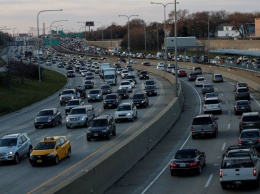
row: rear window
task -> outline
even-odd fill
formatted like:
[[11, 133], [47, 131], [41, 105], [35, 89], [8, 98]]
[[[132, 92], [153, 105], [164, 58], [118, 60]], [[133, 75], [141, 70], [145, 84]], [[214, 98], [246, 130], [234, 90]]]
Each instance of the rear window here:
[[222, 75], [215, 75], [216, 78], [222, 78]]
[[210, 117], [197, 117], [193, 119], [192, 125], [198, 125], [211, 124], [212, 122]]
[[219, 102], [219, 100], [207, 100], [206, 99], [205, 104], [218, 104]]
[[260, 122], [260, 120], [259, 116], [244, 116], [242, 119], [243, 122]]
[[248, 89], [244, 88], [240, 88], [242, 89], [238, 89], [238, 92], [248, 92]]
[[256, 132], [244, 132], [241, 134], [241, 138], [248, 138], [259, 137], [259, 133], [255, 131]]
[[196, 80], [200, 81], [204, 81], [204, 78], [199, 78]]

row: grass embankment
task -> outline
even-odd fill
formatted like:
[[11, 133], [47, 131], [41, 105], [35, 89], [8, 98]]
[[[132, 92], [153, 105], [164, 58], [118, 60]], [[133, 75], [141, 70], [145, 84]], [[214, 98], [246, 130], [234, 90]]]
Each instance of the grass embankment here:
[[38, 80], [29, 80], [25, 79], [23, 84], [20, 84], [20, 79], [13, 79], [10, 88], [0, 88], [0, 116], [2, 116], [21, 109], [32, 104], [41, 100], [51, 95], [62, 88], [66, 83], [66, 78], [65, 76], [54, 71], [49, 70], [44, 68], [43, 72], [44, 78], [40, 83]]

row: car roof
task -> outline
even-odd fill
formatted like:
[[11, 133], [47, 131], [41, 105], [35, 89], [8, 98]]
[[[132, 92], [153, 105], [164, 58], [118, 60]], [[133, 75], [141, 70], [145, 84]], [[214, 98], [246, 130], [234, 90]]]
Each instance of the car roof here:
[[219, 98], [217, 97], [208, 97], [210, 98], [206, 98], [205, 101], [210, 100], [219, 100]]
[[63, 137], [67, 140], [66, 136], [53, 136], [49, 137], [46, 137], [39, 141], [42, 142], [56, 142], [58, 138], [59, 139], [61, 137]]
[[46, 108], [48, 109], [43, 109], [40, 111], [49, 111], [50, 110], [54, 111], [58, 108]]
[[92, 105], [81, 105], [76, 107], [72, 108], [74, 109], [78, 109], [85, 108], [92, 108]]
[[3, 139], [12, 138], [16, 138], [20, 135], [22, 134], [20, 133], [16, 133], [12, 134], [7, 134], [0, 138]]
[[243, 113], [242, 116], [256, 116], [260, 114], [257, 112], [249, 112], [247, 113]]
[[256, 132], [260, 132], [260, 129], [256, 129], [258, 128], [254, 129], [246, 129], [241, 131], [241, 133], [253, 132], [258, 131]]

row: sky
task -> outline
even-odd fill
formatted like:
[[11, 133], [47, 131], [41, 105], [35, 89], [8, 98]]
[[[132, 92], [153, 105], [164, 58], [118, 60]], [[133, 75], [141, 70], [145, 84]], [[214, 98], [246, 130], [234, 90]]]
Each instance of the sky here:
[[[46, 32], [49, 31], [51, 23], [53, 30], [62, 29], [66, 32], [68, 31], [77, 32], [84, 30], [84, 24], [77, 22], [93, 21], [95, 25], [92, 29], [109, 26], [113, 23], [120, 25], [125, 25], [130, 15], [130, 21], [135, 18], [141, 19], [148, 23], [153, 22], [164, 22], [164, 7], [162, 4], [173, 3], [165, 6], [166, 18], [167, 19], [170, 12], [174, 10], [174, 0], [169, 1], [165, 0], [0, 0], [0, 5], [1, 9], [0, 14], [0, 30], [4, 30], [11, 34], [24, 33], [32, 33], [37, 36], [37, 16], [40, 11], [47, 10], [57, 10], [61, 9], [64, 11], [44, 11], [39, 14], [39, 24], [40, 34], [41, 34], [44, 22]], [[260, 12], [260, 0], [181, 0], [177, 0], [177, 9], [186, 10], [190, 13], [204, 11], [217, 11], [224, 10], [231, 13], [234, 12]], [[160, 4], [150, 4], [152, 1]], [[127, 15], [119, 18], [118, 15]], [[138, 15], [138, 17], [132, 16], [131, 15]], [[67, 21], [59, 21], [61, 20], [69, 20]]]

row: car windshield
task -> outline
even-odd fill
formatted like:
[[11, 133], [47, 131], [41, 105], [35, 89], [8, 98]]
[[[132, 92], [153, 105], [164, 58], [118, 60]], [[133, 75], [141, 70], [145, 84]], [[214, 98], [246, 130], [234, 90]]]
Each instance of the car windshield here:
[[54, 149], [56, 142], [40, 142], [35, 146], [34, 150], [41, 150]]
[[131, 110], [131, 106], [129, 105], [124, 105], [122, 106], [118, 106], [117, 111], [122, 111]]
[[248, 101], [237, 101], [237, 103], [236, 101], [237, 105], [249, 105]]
[[195, 151], [193, 150], [186, 150], [188, 151], [184, 150], [182, 151], [178, 151], [175, 156], [174, 158], [177, 159], [192, 158], [196, 157]]
[[222, 78], [222, 75], [215, 75], [215, 78]]
[[153, 81], [146, 81], [146, 83], [144, 84], [149, 85], [154, 85], [156, 83]]
[[71, 114], [86, 114], [86, 109], [85, 108], [77, 109], [79, 108], [75, 109], [72, 109], [70, 113]]
[[143, 99], [144, 98], [143, 94], [137, 94], [133, 96], [133, 99]]
[[93, 91], [89, 91], [89, 94], [99, 94], [99, 90], [91, 90]]
[[193, 121], [192, 125], [200, 125], [211, 124], [212, 122], [210, 118], [211, 117], [196, 117], [198, 118], [194, 118]]
[[69, 106], [72, 105], [79, 105], [79, 100], [72, 100], [74, 101], [69, 101], [67, 105]]
[[130, 85], [130, 82], [121, 82], [120, 86], [121, 85]]
[[0, 147], [3, 147], [16, 146], [17, 142], [17, 139], [15, 138], [12, 138], [8, 139], [0, 139]]
[[107, 99], [116, 99], [117, 98], [116, 95], [108, 95], [104, 98]]
[[204, 78], [198, 78], [197, 81], [204, 81]]
[[90, 81], [85, 81], [85, 84], [92, 84], [92, 82]]
[[238, 92], [248, 92], [248, 89], [244, 88], [240, 88], [242, 89], [238, 89]]
[[64, 91], [63, 90], [62, 95], [67, 94], [74, 94], [74, 91], [70, 90], [65, 90], [67, 91]]
[[241, 134], [241, 138], [248, 138], [259, 137], [259, 133], [256, 131], [252, 132], [244, 132]]
[[52, 116], [53, 115], [53, 111], [51, 110], [43, 110], [45, 111], [41, 111], [38, 115], [39, 116]]
[[108, 124], [106, 119], [95, 119], [97, 120], [93, 120], [91, 126], [94, 127], [103, 126], [107, 126]]
[[126, 90], [124, 89], [121, 89], [117, 90], [117, 93], [126, 93]]

